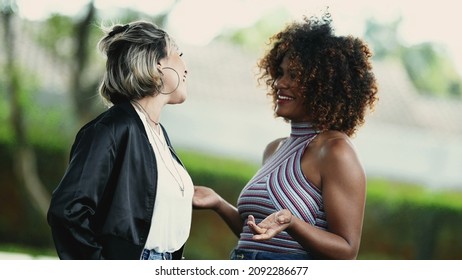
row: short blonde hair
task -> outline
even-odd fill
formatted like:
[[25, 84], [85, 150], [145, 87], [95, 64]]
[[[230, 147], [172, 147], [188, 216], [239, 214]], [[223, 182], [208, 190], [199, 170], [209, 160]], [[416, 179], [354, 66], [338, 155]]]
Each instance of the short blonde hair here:
[[106, 35], [99, 41], [98, 46], [99, 50], [107, 57], [106, 66], [106, 71], [99, 87], [99, 92], [103, 99], [109, 106], [128, 100], [135, 100], [140, 99], [146, 96], [153, 96], [159, 93], [161, 88], [163, 87], [162, 74], [157, 67], [158, 62], [169, 55], [171, 51], [177, 48], [175, 43], [169, 34], [152, 23], [143, 21], [136, 21], [125, 25], [117, 24], [109, 28], [102, 28]]

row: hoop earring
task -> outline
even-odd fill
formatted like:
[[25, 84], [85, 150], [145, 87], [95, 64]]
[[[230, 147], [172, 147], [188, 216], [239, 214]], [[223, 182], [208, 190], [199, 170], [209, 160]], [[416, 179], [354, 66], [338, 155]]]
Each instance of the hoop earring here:
[[174, 68], [168, 67], [164, 67], [160, 70], [169, 69], [175, 72], [177, 76], [178, 81], [176, 86], [172, 91], [168, 92], [164, 93], [166, 92], [159, 92], [162, 94], [167, 95], [172, 93], [176, 91], [178, 88], [180, 84], [180, 78], [179, 74]]

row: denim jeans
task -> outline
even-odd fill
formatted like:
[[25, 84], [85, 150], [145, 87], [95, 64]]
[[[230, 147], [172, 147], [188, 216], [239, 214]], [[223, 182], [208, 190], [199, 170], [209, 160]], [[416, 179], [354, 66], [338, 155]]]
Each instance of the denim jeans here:
[[140, 260], [172, 260], [172, 254], [168, 252], [163, 253], [159, 253], [154, 250], [152, 250], [144, 249], [140, 257]]
[[314, 258], [308, 253], [277, 253], [261, 251], [243, 250], [239, 249], [235, 249], [231, 252], [230, 259], [233, 260], [313, 260]]

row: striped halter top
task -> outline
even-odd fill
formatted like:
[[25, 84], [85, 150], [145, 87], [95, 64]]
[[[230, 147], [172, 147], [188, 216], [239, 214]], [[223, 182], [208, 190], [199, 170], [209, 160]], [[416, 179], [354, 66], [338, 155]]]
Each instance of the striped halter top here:
[[301, 168], [301, 159], [306, 147], [315, 137], [319, 133], [308, 123], [291, 123], [291, 135], [285, 140], [277, 151], [270, 157], [256, 174], [243, 189], [239, 197], [237, 205], [239, 213], [244, 222], [244, 226], [237, 245], [237, 249], [264, 251], [280, 253], [305, 253], [305, 249], [286, 232], [284, 231], [269, 240], [263, 241], [255, 241], [251, 239], [253, 235], [246, 223], [248, 215], [254, 215], [257, 224], [269, 215], [283, 209], [288, 209], [292, 214], [308, 223], [325, 230], [327, 226], [321, 192], [305, 178]]

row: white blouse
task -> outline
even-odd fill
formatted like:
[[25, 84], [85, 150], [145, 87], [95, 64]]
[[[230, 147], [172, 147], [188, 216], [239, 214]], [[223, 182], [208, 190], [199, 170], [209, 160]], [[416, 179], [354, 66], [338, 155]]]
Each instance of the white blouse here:
[[173, 157], [166, 142], [165, 137], [161, 128], [159, 134], [151, 127], [143, 111], [133, 105], [143, 123], [151, 145], [153, 148], [157, 164], [158, 179], [157, 184], [157, 192], [151, 226], [145, 247], [147, 249], [152, 249], [159, 253], [169, 252], [173, 252], [181, 248], [184, 244], [189, 236], [192, 216], [192, 199], [194, 191], [194, 187], [191, 178], [187, 172]]

